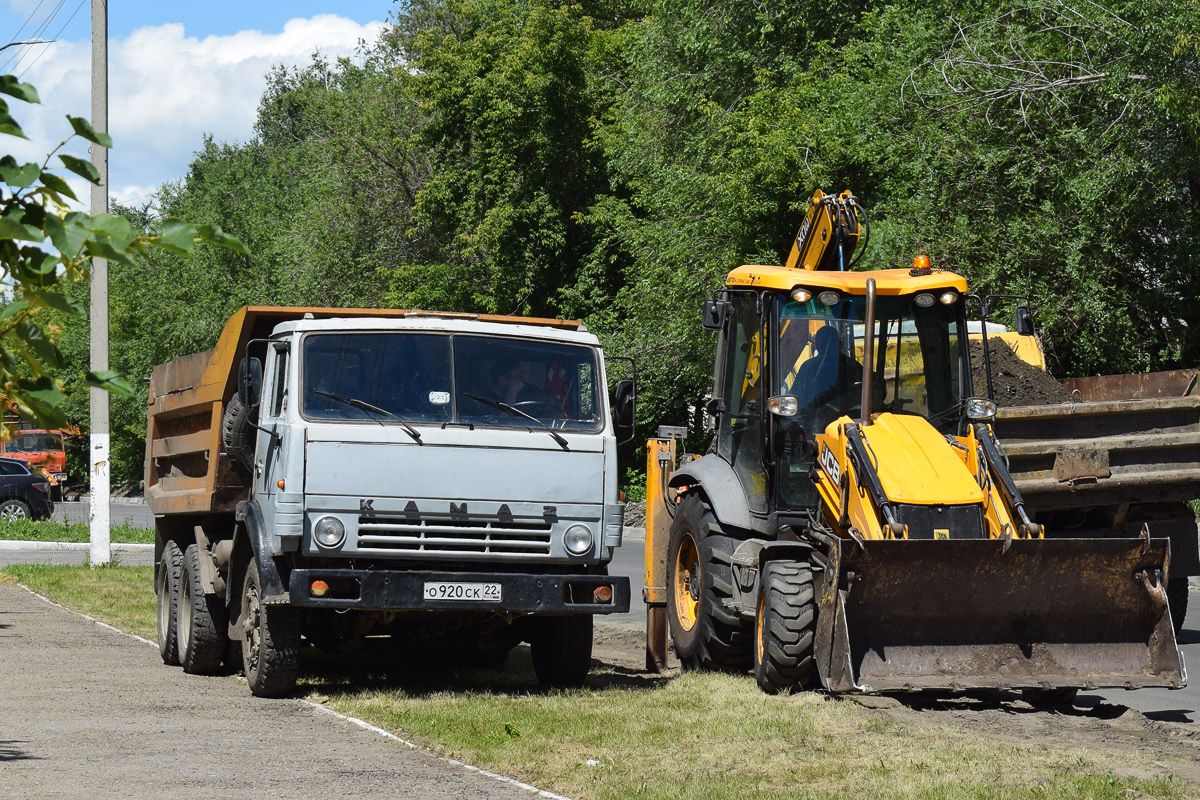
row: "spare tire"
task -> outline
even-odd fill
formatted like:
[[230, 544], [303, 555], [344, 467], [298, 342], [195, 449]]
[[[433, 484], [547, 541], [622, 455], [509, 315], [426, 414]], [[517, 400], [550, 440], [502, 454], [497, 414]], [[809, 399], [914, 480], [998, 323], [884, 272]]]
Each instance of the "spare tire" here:
[[229, 457], [234, 463], [249, 472], [252, 467], [256, 445], [255, 428], [250, 424], [256, 421], [257, 409], [250, 409], [243, 402], [238, 394], [234, 394], [226, 407], [222, 422], [222, 442]]

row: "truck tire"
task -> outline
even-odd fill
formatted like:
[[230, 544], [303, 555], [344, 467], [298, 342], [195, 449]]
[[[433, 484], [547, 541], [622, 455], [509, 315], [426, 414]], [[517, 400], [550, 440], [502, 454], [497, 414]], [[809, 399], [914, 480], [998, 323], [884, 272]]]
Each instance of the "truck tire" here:
[[299, 652], [301, 636], [301, 620], [295, 609], [289, 606], [267, 606], [262, 603], [262, 584], [257, 563], [253, 559], [247, 566], [242, 594], [241, 616], [244, 639], [242, 643], [242, 666], [252, 694], [259, 697], [284, 697], [294, 692], [299, 669]]
[[175, 541], [169, 539], [163, 547], [163, 551], [155, 572], [155, 588], [157, 603], [157, 637], [160, 654], [164, 664], [177, 667], [180, 663], [177, 632], [177, 616], [182, 569], [183, 555]]
[[225, 649], [227, 618], [222, 601], [214, 595], [207, 595], [203, 590], [200, 575], [198, 546], [194, 544], [188, 546], [184, 553], [178, 595], [176, 621], [179, 661], [185, 672], [192, 674], [214, 675], [219, 673]]
[[248, 471], [252, 468], [256, 444], [255, 429], [250, 425], [256, 415], [254, 410], [248, 408], [242, 401], [239, 395], [234, 394], [227, 405], [222, 420], [222, 442], [228, 455], [234, 463]]
[[666, 567], [668, 622], [675, 651], [684, 669], [706, 669], [724, 671], [742, 671], [751, 665], [751, 627], [727, 603], [733, 595], [732, 555], [739, 541], [725, 534], [708, 506], [696, 494], [689, 494], [679, 503], [670, 531]]
[[1189, 579], [1183, 576], [1169, 579], [1167, 586], [1167, 598], [1174, 630], [1177, 636], [1181, 632], [1187, 609], [1190, 589], [1189, 584]]
[[532, 659], [536, 676], [542, 686], [558, 688], [582, 687], [590, 668], [593, 639], [593, 619], [591, 615], [538, 617], [530, 643]]
[[807, 562], [772, 561], [767, 563], [762, 573], [755, 628], [754, 671], [757, 683], [763, 691], [772, 694], [793, 690], [807, 690], [815, 687], [818, 678], [813, 655], [816, 615], [816, 602], [812, 571]]

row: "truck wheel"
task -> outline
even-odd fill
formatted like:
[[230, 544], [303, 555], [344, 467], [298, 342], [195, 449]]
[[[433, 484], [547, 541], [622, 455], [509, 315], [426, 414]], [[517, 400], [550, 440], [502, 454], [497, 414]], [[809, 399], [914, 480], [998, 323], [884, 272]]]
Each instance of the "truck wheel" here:
[[817, 678], [813, 654], [816, 614], [816, 605], [812, 571], [807, 562], [771, 561], [763, 570], [755, 624], [754, 670], [757, 683], [763, 691], [773, 694], [793, 689], [805, 690], [814, 688]]
[[180, 664], [177, 633], [177, 610], [182, 570], [183, 556], [176, 542], [169, 539], [164, 546], [161, 558], [155, 572], [155, 588], [157, 603], [157, 636], [160, 655], [164, 663], [169, 666], [176, 666]]
[[686, 495], [679, 505], [671, 526], [667, 557], [667, 589], [668, 621], [676, 654], [685, 669], [743, 670], [751, 664], [751, 630], [726, 603], [733, 595], [732, 555], [739, 540], [724, 534], [711, 511], [697, 495]]
[[227, 405], [222, 420], [222, 441], [229, 456], [234, 463], [248, 470], [252, 467], [256, 445], [255, 436], [255, 429], [251, 427], [253, 411], [244, 404], [239, 395], [234, 394]]
[[540, 684], [547, 687], [564, 688], [578, 687], [583, 685], [590, 668], [593, 639], [593, 619], [591, 615], [541, 617], [536, 620], [536, 628], [530, 642], [534, 670]]
[[188, 546], [184, 553], [178, 596], [176, 620], [176, 631], [180, 664], [186, 673], [210, 675], [219, 673], [225, 646], [227, 623], [224, 608], [219, 598], [204, 593], [200, 575], [198, 546], [194, 544]]
[[241, 616], [244, 638], [241, 649], [243, 669], [252, 693], [260, 697], [280, 697], [288, 695], [294, 690], [299, 670], [299, 651], [301, 635], [300, 619], [295, 609], [289, 606], [267, 606], [262, 603], [262, 586], [257, 563], [252, 560], [247, 567], [242, 595]]
[[1182, 629], [1187, 610], [1190, 587], [1188, 577], [1178, 577], [1169, 579], [1167, 587], [1167, 598], [1174, 630], [1177, 636]]

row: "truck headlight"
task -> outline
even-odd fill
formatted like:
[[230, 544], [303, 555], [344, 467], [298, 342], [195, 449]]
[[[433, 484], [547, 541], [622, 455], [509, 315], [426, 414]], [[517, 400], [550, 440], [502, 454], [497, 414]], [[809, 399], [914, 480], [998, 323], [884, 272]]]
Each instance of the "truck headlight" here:
[[571, 555], [582, 556], [590, 552], [593, 546], [593, 535], [590, 529], [583, 525], [576, 524], [569, 527], [566, 531], [564, 537], [564, 546]]
[[327, 516], [318, 520], [314, 526], [314, 535], [318, 544], [327, 548], [333, 548], [339, 546], [345, 538], [345, 529], [343, 523], [335, 517]]

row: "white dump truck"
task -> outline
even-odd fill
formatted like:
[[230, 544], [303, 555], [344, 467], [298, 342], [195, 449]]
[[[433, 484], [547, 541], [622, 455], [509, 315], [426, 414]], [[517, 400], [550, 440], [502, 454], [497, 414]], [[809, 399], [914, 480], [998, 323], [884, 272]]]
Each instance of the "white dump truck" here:
[[618, 500], [615, 428], [633, 423], [633, 382], [618, 382], [611, 410], [599, 341], [577, 321], [357, 309], [246, 307], [229, 319], [214, 349], [155, 367], [150, 384], [145, 480], [147, 501], [156, 516], [156, 584], [159, 646], [164, 662], [197, 674], [241, 667], [254, 695], [279, 696], [294, 691], [303, 641], [330, 653], [381, 651], [400, 661], [500, 663], [514, 645], [528, 641], [538, 680], [548, 686], [579, 685], [590, 668], [593, 615], [629, 611], [629, 581], [607, 575], [607, 565], [622, 540], [623, 504]]

